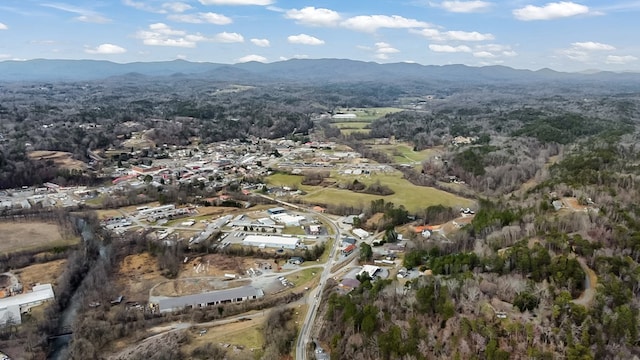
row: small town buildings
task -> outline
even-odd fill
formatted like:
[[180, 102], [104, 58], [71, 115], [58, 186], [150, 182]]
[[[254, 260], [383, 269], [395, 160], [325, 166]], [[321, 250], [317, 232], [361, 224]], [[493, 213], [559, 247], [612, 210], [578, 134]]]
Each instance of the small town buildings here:
[[358, 241], [354, 238], [350, 237], [346, 237], [342, 238], [342, 246], [345, 247], [351, 245], [355, 245], [357, 242]]
[[233, 303], [262, 298], [265, 294], [261, 289], [250, 286], [243, 286], [245, 287], [234, 288], [178, 297], [169, 297], [158, 301], [158, 308], [161, 313], [165, 312], [178, 311], [187, 308], [199, 308], [221, 304]]
[[362, 229], [358, 228], [352, 230], [353, 234], [363, 239], [369, 236], [369, 233], [366, 231]]
[[260, 235], [247, 235], [243, 241], [243, 245], [248, 246], [254, 246], [264, 248], [266, 247], [284, 249], [296, 249], [299, 244], [300, 240], [295, 237], [276, 236]]
[[269, 215], [273, 215], [285, 213], [286, 211], [286, 209], [282, 207], [275, 207], [267, 210], [267, 212]]
[[358, 274], [359, 275], [361, 275], [365, 273], [368, 274], [369, 277], [373, 279], [376, 275], [381, 269], [380, 267], [372, 265], [364, 265], [362, 269]]
[[42, 284], [34, 286], [31, 292], [21, 294], [0, 299], [0, 325], [5, 325], [9, 323], [17, 324], [21, 324], [21, 314], [28, 312], [33, 307], [38, 306], [46, 302], [55, 298], [54, 292], [51, 284]]
[[354, 245], [350, 245], [348, 246], [342, 250], [342, 252], [345, 256], [350, 255], [354, 250], [355, 252], [356, 246]]
[[303, 258], [298, 256], [293, 256], [295, 257], [291, 257], [288, 261], [290, 264], [299, 265], [303, 263], [304, 261], [304, 259]]

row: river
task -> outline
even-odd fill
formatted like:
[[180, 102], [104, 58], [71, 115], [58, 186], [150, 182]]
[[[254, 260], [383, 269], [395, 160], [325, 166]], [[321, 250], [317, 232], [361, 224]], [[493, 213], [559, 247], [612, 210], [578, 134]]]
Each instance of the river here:
[[[70, 301], [66, 308], [62, 311], [57, 331], [62, 332], [66, 329], [72, 328], [74, 322], [83, 299], [82, 291], [78, 291], [82, 286], [82, 282], [74, 292]], [[73, 335], [64, 335], [53, 339], [50, 345], [51, 350], [47, 358], [53, 360], [64, 360], [68, 359], [68, 345]], [[94, 239], [94, 235], [93, 230], [89, 224], [82, 219], [78, 218], [76, 221], [76, 227], [80, 230], [82, 239], [85, 243]], [[100, 248], [100, 257], [104, 258], [107, 250], [103, 244]], [[84, 273], [89, 273], [90, 270]]]

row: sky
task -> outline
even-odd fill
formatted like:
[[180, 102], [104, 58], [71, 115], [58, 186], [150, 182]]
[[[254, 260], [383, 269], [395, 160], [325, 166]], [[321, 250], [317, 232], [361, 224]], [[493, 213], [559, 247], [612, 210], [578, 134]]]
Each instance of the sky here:
[[505, 0], [319, 0], [66, 0], [0, 0], [0, 60], [57, 59], [96, 59], [123, 63], [183, 59], [196, 62], [235, 63], [251, 61], [272, 62], [296, 58], [339, 58], [385, 63], [412, 62], [428, 65], [463, 64], [471, 66], [503, 65], [521, 69], [549, 68], [560, 71], [610, 70], [640, 72], [640, 43], [637, 39], [640, 31], [640, 0], [591, 0], [569, 1]]

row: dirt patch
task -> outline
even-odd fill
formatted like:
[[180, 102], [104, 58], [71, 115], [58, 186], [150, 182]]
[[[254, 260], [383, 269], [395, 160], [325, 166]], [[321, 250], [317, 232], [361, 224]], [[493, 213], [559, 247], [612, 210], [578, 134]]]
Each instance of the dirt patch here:
[[365, 225], [367, 229], [375, 229], [381, 221], [384, 216], [384, 213], [377, 213], [373, 215], [366, 221]]
[[226, 281], [222, 278], [208, 277], [210, 278], [202, 278], [184, 279], [170, 280], [155, 287], [152, 292], [152, 296], [169, 296], [174, 297], [194, 294], [243, 286], [251, 284], [251, 280], [233, 281]]
[[190, 259], [181, 272], [179, 278], [189, 278], [201, 276], [207, 276], [224, 277], [225, 274], [233, 274], [245, 276], [247, 269], [251, 268], [259, 270], [270, 267], [275, 270], [277, 266], [273, 260], [252, 258], [234, 257], [227, 256], [220, 254], [212, 254]]
[[579, 204], [578, 199], [573, 197], [567, 197], [562, 199], [562, 201], [566, 207], [573, 211], [581, 211], [585, 212], [590, 208], [587, 206]]
[[25, 292], [31, 289], [33, 285], [38, 283], [45, 284], [49, 283], [53, 284], [54, 289], [57, 284], [58, 277], [62, 274], [65, 269], [67, 260], [65, 258], [40, 264], [36, 264], [13, 271], [18, 277], [23, 285]]
[[264, 342], [262, 331], [263, 331], [264, 317], [257, 318], [247, 317], [251, 320], [240, 321], [208, 328], [206, 333], [200, 335], [200, 328], [194, 328], [189, 332], [191, 341], [181, 349], [186, 353], [189, 354], [196, 348], [211, 342], [226, 349], [229, 359], [233, 359], [236, 354], [244, 353], [246, 354], [261, 348]]
[[76, 243], [80, 240], [77, 238], [64, 239], [61, 233], [58, 225], [44, 222], [29, 221], [25, 222], [0, 222], [0, 234], [2, 234], [0, 241], [0, 253], [11, 253], [19, 251], [51, 248], [57, 246], [63, 246]]
[[68, 152], [56, 151], [32, 151], [28, 153], [29, 158], [33, 160], [45, 161], [51, 160], [57, 167], [61, 168], [79, 170], [83, 170], [87, 168], [87, 164], [81, 161], [72, 158], [72, 154]]
[[221, 207], [209, 206], [207, 207], [200, 207], [196, 208], [197, 212], [199, 216], [206, 215], [225, 215], [229, 214], [238, 213], [240, 212], [240, 209], [232, 207]]
[[150, 289], [156, 284], [166, 280], [161, 274], [156, 258], [147, 253], [131, 255], [124, 258], [120, 266], [118, 278], [119, 283], [124, 286], [123, 296], [130, 301], [147, 302]]

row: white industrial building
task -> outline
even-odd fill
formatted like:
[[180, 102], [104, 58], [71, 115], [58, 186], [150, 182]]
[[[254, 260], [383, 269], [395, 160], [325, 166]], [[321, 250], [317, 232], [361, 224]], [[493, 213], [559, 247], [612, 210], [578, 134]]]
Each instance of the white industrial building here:
[[295, 249], [299, 244], [299, 239], [295, 237], [276, 236], [260, 235], [247, 235], [243, 241], [243, 245], [247, 246], [268, 247], [272, 248], [289, 249]]
[[380, 267], [372, 265], [364, 265], [362, 269], [358, 274], [361, 275], [365, 273], [367, 273], [369, 277], [373, 279], [376, 275], [381, 269]]
[[300, 222], [306, 221], [306, 217], [299, 215], [291, 215], [284, 213], [282, 214], [278, 214], [272, 215], [269, 217], [273, 220], [286, 226], [300, 226]]
[[31, 308], [42, 304], [47, 301], [55, 298], [51, 283], [34, 286], [31, 292], [21, 294], [0, 299], [0, 326], [5, 325], [9, 322], [16, 324], [21, 324], [21, 314], [28, 312]]
[[369, 236], [369, 233], [366, 231], [362, 229], [358, 228], [354, 229], [352, 231], [353, 234], [363, 239]]

